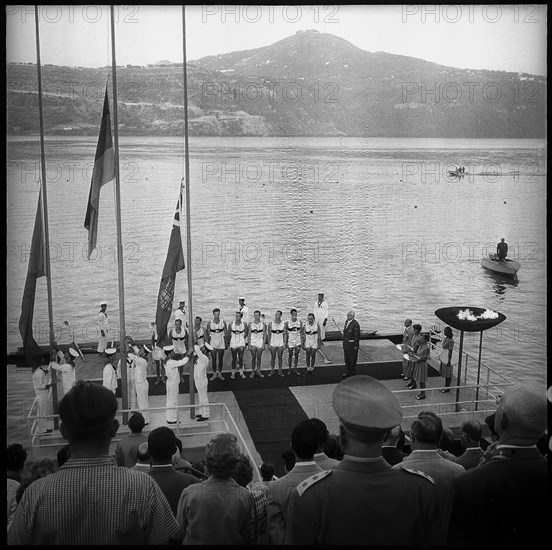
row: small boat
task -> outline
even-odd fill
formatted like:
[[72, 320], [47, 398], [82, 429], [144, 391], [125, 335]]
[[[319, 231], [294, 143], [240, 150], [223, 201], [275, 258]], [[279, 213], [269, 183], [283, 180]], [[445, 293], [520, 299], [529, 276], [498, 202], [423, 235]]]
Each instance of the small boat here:
[[521, 265], [520, 263], [512, 260], [507, 259], [503, 260], [499, 260], [497, 254], [489, 254], [488, 258], [483, 258], [481, 265], [485, 268], [496, 273], [498, 273], [505, 276], [512, 277], [516, 276], [518, 270], [520, 269]]
[[454, 171], [450, 171], [450, 170], [448, 171], [449, 175], [460, 178], [461, 177], [463, 177], [466, 173], [467, 172], [462, 172], [458, 170]]

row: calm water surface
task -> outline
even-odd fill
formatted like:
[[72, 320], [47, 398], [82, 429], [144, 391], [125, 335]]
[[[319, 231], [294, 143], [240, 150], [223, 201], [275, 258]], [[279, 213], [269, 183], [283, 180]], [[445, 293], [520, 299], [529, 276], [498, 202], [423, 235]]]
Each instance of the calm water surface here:
[[[433, 311], [451, 305], [487, 307], [504, 313], [508, 320], [484, 334], [483, 361], [515, 380], [546, 380], [546, 144], [538, 140], [465, 140], [326, 138], [194, 138], [190, 140], [192, 262], [194, 313], [207, 320], [214, 306], [221, 307], [223, 319], [231, 320], [239, 295], [245, 295], [251, 311], [258, 308], [271, 317], [274, 310], [296, 308], [304, 319], [320, 290], [326, 294], [331, 314], [341, 326], [347, 311], [354, 308], [362, 328], [383, 332], [399, 332], [405, 316], [427, 327], [440, 324]], [[46, 146], [54, 314], [58, 341], [67, 343], [69, 336], [63, 320], [70, 322], [79, 341], [97, 340], [95, 320], [100, 300], [108, 300], [113, 333], [118, 330], [118, 290], [115, 240], [114, 183], [107, 184], [101, 191], [98, 250], [90, 262], [86, 259], [87, 233], [83, 226], [96, 143], [94, 138], [48, 138]], [[165, 258], [180, 181], [184, 173], [182, 138], [120, 137], [120, 151], [126, 328], [134, 337], [146, 337], [155, 314], [158, 287]], [[8, 140], [8, 168], [7, 349], [12, 350], [21, 345], [18, 322], [38, 193], [39, 149], [38, 139], [16, 138]], [[493, 251], [502, 236], [510, 245], [509, 257], [522, 263], [518, 281], [508, 281], [481, 268], [480, 258]], [[30, 372], [8, 368], [8, 411], [18, 411], [24, 399], [33, 399]], [[48, 341], [46, 282], [38, 282], [35, 310], [35, 334], [40, 344]], [[188, 296], [185, 270], [177, 276], [175, 299]], [[467, 168], [463, 179], [452, 178], [447, 171], [463, 164]], [[468, 351], [477, 352], [477, 336], [466, 341]]]

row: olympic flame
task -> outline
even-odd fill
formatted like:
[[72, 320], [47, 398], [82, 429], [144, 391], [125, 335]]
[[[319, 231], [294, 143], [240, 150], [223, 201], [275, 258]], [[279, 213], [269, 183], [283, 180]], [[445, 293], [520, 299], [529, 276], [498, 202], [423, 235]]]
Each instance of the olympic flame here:
[[495, 319], [499, 317], [498, 313], [492, 310], [487, 309], [481, 314], [477, 316], [469, 309], [464, 309], [466, 310], [459, 311], [457, 315], [458, 319], [462, 320], [475, 321], [482, 319]]

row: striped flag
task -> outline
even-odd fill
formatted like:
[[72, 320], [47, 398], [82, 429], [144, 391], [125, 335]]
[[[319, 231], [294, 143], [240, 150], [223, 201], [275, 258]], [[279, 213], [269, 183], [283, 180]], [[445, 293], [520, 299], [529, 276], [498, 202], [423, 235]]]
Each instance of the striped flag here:
[[115, 178], [115, 154], [112, 137], [109, 107], [107, 85], [105, 95], [99, 138], [97, 146], [93, 171], [84, 226], [89, 231], [88, 240], [88, 260], [96, 247], [99, 210], [99, 199], [101, 187], [110, 181]]
[[31, 245], [27, 275], [24, 290], [21, 309], [21, 314], [19, 322], [19, 329], [23, 342], [23, 348], [28, 365], [32, 366], [40, 364], [40, 349], [34, 338], [32, 329], [36, 287], [36, 283], [38, 278], [46, 275], [44, 259], [45, 251], [43, 227], [42, 198], [42, 194], [40, 190]]
[[184, 203], [183, 196], [185, 182], [184, 178], [181, 183], [178, 201], [177, 202], [169, 244], [168, 251], [163, 271], [158, 295], [156, 317], [156, 327], [160, 345], [163, 345], [167, 340], [167, 326], [172, 313], [176, 275], [177, 272], [183, 270], [185, 266], [181, 234], [182, 207]]

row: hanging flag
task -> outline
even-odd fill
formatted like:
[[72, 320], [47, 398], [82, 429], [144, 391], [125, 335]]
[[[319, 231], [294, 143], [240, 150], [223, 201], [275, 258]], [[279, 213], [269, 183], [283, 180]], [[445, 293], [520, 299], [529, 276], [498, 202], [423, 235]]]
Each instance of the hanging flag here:
[[167, 340], [167, 326], [172, 313], [176, 273], [185, 268], [184, 256], [181, 237], [181, 216], [183, 201], [184, 180], [182, 180], [171, 233], [170, 238], [168, 251], [163, 271], [158, 295], [156, 317], [156, 326], [160, 345], [164, 344]]
[[112, 137], [107, 87], [106, 88], [100, 132], [96, 152], [85, 220], [84, 227], [89, 231], [88, 246], [88, 260], [96, 247], [99, 210], [99, 199], [101, 187], [115, 178], [115, 154]]
[[40, 191], [31, 243], [31, 247], [27, 275], [24, 290], [21, 309], [21, 314], [19, 322], [19, 329], [23, 342], [23, 348], [27, 362], [29, 366], [39, 365], [41, 353], [40, 349], [34, 338], [32, 329], [35, 298], [36, 284], [38, 278], [46, 275], [44, 259], [45, 252], [44, 247], [43, 219], [42, 208], [42, 194]]

